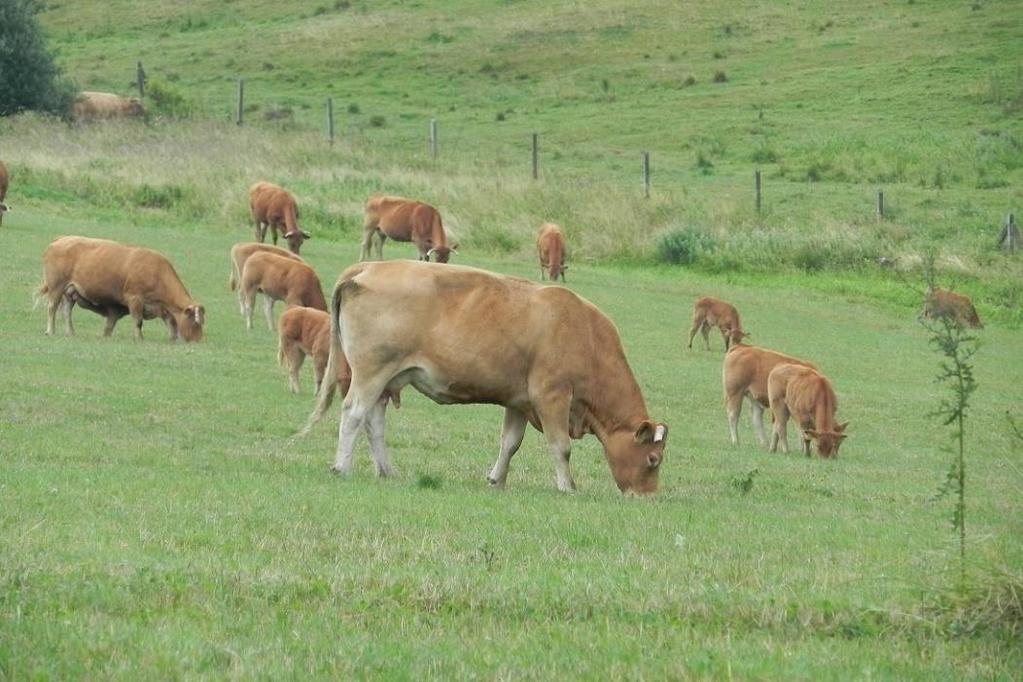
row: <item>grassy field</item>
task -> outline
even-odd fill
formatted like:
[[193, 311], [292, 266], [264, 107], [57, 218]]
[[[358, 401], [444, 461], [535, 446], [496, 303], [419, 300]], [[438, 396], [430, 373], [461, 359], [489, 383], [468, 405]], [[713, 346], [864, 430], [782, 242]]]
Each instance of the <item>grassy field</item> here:
[[[816, 295], [785, 279], [738, 285], [673, 269], [612, 268], [576, 263], [568, 285], [603, 308], [617, 324], [653, 415], [672, 427], [660, 494], [652, 499], [622, 498], [615, 488], [595, 439], [578, 442], [572, 462], [580, 493], [556, 493], [552, 466], [539, 434], [528, 435], [503, 492], [489, 490], [483, 480], [496, 455], [502, 413], [494, 407], [439, 407], [411, 391], [389, 419], [388, 441], [398, 472], [390, 481], [375, 480], [364, 443], [351, 479], [329, 475], [337, 431], [326, 424], [301, 441], [291, 437], [313, 407], [311, 394], [292, 396], [275, 361], [275, 337], [263, 327], [247, 333], [225, 280], [232, 235], [185, 226], [135, 225], [58, 217], [27, 209], [4, 223], [7, 265], [0, 273], [0, 322], [5, 348], [0, 398], [0, 676], [7, 678], [268, 677], [586, 677], [1013, 678], [1023, 662], [1013, 621], [984, 622], [984, 607], [1019, 580], [1022, 475], [1003, 415], [1020, 395], [1019, 332], [989, 324], [977, 363], [978, 391], [968, 423], [969, 583], [983, 591], [959, 611], [946, 604], [957, 571], [948, 500], [932, 499], [948, 465], [948, 432], [927, 416], [942, 395], [932, 378], [938, 365], [910, 306], [881, 308], [855, 294]], [[720, 351], [684, 350], [690, 302], [703, 293], [734, 300], [759, 343], [816, 360], [834, 381], [852, 434], [835, 462], [760, 452], [744, 415], [739, 449], [729, 448], [720, 392]], [[148, 324], [143, 344], [122, 324], [111, 339], [100, 338], [101, 318], [78, 312], [78, 337], [44, 337], [45, 312], [29, 308], [45, 243], [64, 233], [83, 233], [151, 245], [173, 258], [186, 284], [208, 310], [208, 334], [201, 345], [169, 344], [160, 325]], [[356, 257], [355, 244], [307, 243], [308, 258], [327, 282]], [[465, 256], [468, 263], [535, 278], [533, 260]]]

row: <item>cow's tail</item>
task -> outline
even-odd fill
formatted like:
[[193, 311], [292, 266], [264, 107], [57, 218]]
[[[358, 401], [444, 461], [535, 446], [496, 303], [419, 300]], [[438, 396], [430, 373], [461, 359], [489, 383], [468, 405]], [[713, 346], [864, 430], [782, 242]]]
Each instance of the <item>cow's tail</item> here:
[[238, 268], [237, 259], [232, 248], [231, 259], [231, 271], [229, 279], [229, 287], [231, 291], [236, 291], [240, 280], [240, 274]]
[[435, 210], [434, 209], [432, 219], [431, 232], [432, 242], [434, 246], [450, 246], [447, 241], [443, 225], [439, 211]]
[[49, 293], [49, 288], [48, 284], [44, 282], [33, 294], [33, 309], [37, 309], [47, 297]]
[[340, 311], [343, 291], [347, 282], [339, 281], [335, 286], [329, 311], [331, 323], [331, 341], [327, 365], [317, 398], [317, 405], [299, 435], [306, 435], [324, 416], [331, 405], [337, 391], [339, 380], [339, 370], [344, 357], [341, 344]]

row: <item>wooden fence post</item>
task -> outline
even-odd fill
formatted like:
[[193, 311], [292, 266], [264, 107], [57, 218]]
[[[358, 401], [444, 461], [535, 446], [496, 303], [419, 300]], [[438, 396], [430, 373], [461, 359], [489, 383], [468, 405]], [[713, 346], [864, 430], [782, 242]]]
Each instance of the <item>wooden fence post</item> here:
[[1009, 213], [1006, 224], [1003, 228], [999, 241], [999, 245], [1006, 250], [1010, 252], [1015, 252], [1021, 246], [1020, 241], [1020, 235], [1019, 230], [1015, 223], [1014, 214]]
[[532, 135], [532, 176], [534, 180], [538, 178], [538, 133], [534, 132]]
[[877, 199], [877, 217], [879, 221], [884, 220], [884, 194], [882, 190], [878, 190]]
[[334, 138], [334, 119], [332, 98], [328, 97], [326, 101], [326, 117], [327, 135], [329, 144], [333, 146]]
[[241, 126], [243, 122], [244, 104], [244, 90], [245, 78], [239, 78], [238, 83], [237, 109], [236, 122], [237, 125]]
[[755, 172], [754, 182], [755, 180], [755, 207], [758, 214], [761, 210], [762, 203], [761, 176], [761, 172], [758, 168]]
[[136, 81], [140, 100], [144, 98], [146, 75], [141, 61], [137, 61]]
[[438, 157], [438, 146], [437, 123], [437, 119], [431, 119], [430, 124], [430, 142], [432, 158], [435, 159]]
[[645, 151], [643, 154], [643, 164], [644, 186], [644, 194], [645, 198], [650, 198], [650, 153]]

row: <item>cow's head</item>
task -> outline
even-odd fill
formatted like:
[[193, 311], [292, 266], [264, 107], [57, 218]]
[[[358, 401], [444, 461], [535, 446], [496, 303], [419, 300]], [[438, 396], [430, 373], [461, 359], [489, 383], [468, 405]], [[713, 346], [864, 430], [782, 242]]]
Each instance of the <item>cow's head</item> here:
[[813, 440], [816, 440], [818, 453], [823, 458], [837, 457], [839, 447], [843, 441], [847, 436], [844, 432], [850, 422], [845, 422], [834, 427], [834, 431], [818, 431], [814, 429], [808, 429], [804, 432], [806, 437]]
[[304, 241], [311, 238], [310, 234], [300, 229], [296, 229], [285, 234], [284, 237], [287, 240], [289, 249], [294, 254], [298, 255], [301, 247]]
[[605, 451], [615, 482], [623, 493], [648, 494], [656, 492], [660, 466], [663, 461], [667, 434], [667, 426], [644, 419], [634, 433], [624, 429], [609, 435], [605, 444]]
[[730, 328], [726, 330], [725, 339], [725, 344], [726, 350], [732, 346], [742, 343], [743, 339], [751, 336], [752, 335], [737, 328]]
[[196, 342], [201, 340], [203, 335], [203, 325], [205, 321], [205, 310], [202, 305], [195, 304], [185, 307], [181, 312], [174, 315], [179, 337], [187, 342]]
[[429, 249], [426, 255], [426, 260], [429, 261], [431, 256], [436, 256], [436, 263], [448, 263], [451, 254], [457, 255], [457, 244], [450, 246], [439, 246]]
[[559, 263], [551, 263], [549, 267], [549, 276], [552, 281], [555, 281], [561, 277], [563, 277], [563, 272], [568, 269], [568, 265]]
[[135, 98], [130, 98], [125, 106], [125, 113], [131, 117], [144, 117], [145, 111], [141, 102]]

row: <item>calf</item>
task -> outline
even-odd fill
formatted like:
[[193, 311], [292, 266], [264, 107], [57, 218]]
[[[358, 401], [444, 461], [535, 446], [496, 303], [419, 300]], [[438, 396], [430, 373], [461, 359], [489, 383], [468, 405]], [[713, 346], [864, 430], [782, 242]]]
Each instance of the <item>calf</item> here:
[[770, 449], [774, 453], [780, 439], [783, 452], [788, 453], [786, 425], [791, 414], [802, 433], [803, 454], [810, 456], [810, 440], [816, 440], [818, 453], [822, 458], [837, 456], [839, 447], [846, 436], [844, 432], [849, 422], [836, 424], [834, 419], [837, 408], [837, 398], [829, 380], [814, 369], [803, 365], [781, 364], [771, 370], [768, 380], [769, 401], [774, 417], [774, 427]]
[[428, 204], [399, 197], [376, 195], [367, 200], [364, 209], [364, 221], [360, 260], [370, 259], [373, 244], [376, 244], [377, 259], [382, 259], [383, 242], [389, 237], [396, 241], [411, 242], [417, 247], [419, 260], [429, 261], [431, 256], [435, 256], [438, 263], [447, 263], [451, 254], [456, 253], [457, 244], [448, 245], [440, 214], [434, 207]]
[[701, 332], [705, 342], [706, 350], [710, 350], [709, 341], [709, 331], [712, 326], [717, 326], [722, 335], [726, 352], [733, 345], [739, 343], [746, 337], [751, 336], [742, 330], [737, 310], [731, 304], [712, 297], [707, 297], [697, 300], [694, 306], [692, 325], [689, 334], [688, 348], [692, 349], [692, 342], [697, 330]]
[[4, 203], [9, 184], [9, 173], [7, 168], [4, 163], [0, 160], [0, 225], [2, 225], [3, 217], [4, 213], [10, 210], [10, 207]]
[[927, 294], [921, 315], [925, 318], [936, 318], [945, 317], [954, 320], [964, 327], [984, 329], [970, 297], [943, 289], [934, 287]]
[[300, 262], [304, 262], [301, 257], [287, 250], [261, 243], [246, 242], [234, 245], [230, 251], [231, 267], [231, 274], [229, 280], [229, 286], [232, 291], [236, 291], [241, 315], [245, 314], [243, 293], [239, 286], [241, 279], [241, 273], [245, 263], [250, 256], [258, 252], [266, 252]]
[[722, 373], [724, 393], [732, 445], [738, 445], [738, 421], [741, 411], [743, 398], [749, 398], [752, 412], [752, 420], [757, 440], [762, 447], [767, 447], [767, 442], [763, 425], [763, 410], [769, 406], [768, 378], [771, 371], [776, 365], [789, 363], [815, 368], [811, 363], [776, 352], [739, 343], [731, 347], [726, 353]]
[[305, 306], [325, 311], [326, 305], [320, 281], [314, 270], [306, 264], [271, 253], [262, 252], [251, 255], [244, 264], [241, 275], [241, 286], [247, 330], [252, 328], [252, 314], [256, 292], [262, 293], [265, 297], [265, 314], [268, 326], [272, 331], [274, 328], [272, 309], [276, 300], [284, 300], [288, 305]]
[[537, 239], [537, 247], [542, 281], [547, 273], [552, 281], [556, 281], [560, 277], [563, 282], [565, 281], [565, 271], [568, 267], [565, 263], [566, 255], [565, 238], [559, 227], [552, 223], [544, 223], [541, 227]]
[[103, 119], [130, 118], [139, 118], [145, 115], [144, 107], [138, 99], [122, 97], [111, 93], [83, 91], [72, 105], [72, 113], [75, 120], [84, 121]]
[[170, 262], [160, 254], [149, 249], [128, 246], [107, 240], [70, 236], [57, 239], [43, 253], [44, 281], [37, 294], [49, 300], [47, 334], [53, 334], [57, 309], [63, 305], [67, 334], [74, 334], [70, 313], [76, 303], [108, 318], [104, 334], [108, 336], [119, 318], [130, 314], [135, 322], [137, 339], [142, 340], [142, 320], [163, 318], [172, 332], [172, 337], [195, 342], [202, 338], [205, 310], [188, 293]]
[[299, 228], [298, 223], [299, 213], [295, 197], [292, 193], [277, 185], [266, 182], [257, 182], [249, 188], [251, 214], [255, 225], [255, 237], [262, 244], [269, 226], [274, 246], [278, 241], [278, 231], [283, 235], [291, 252], [298, 254], [304, 241], [311, 238], [310, 234]]

